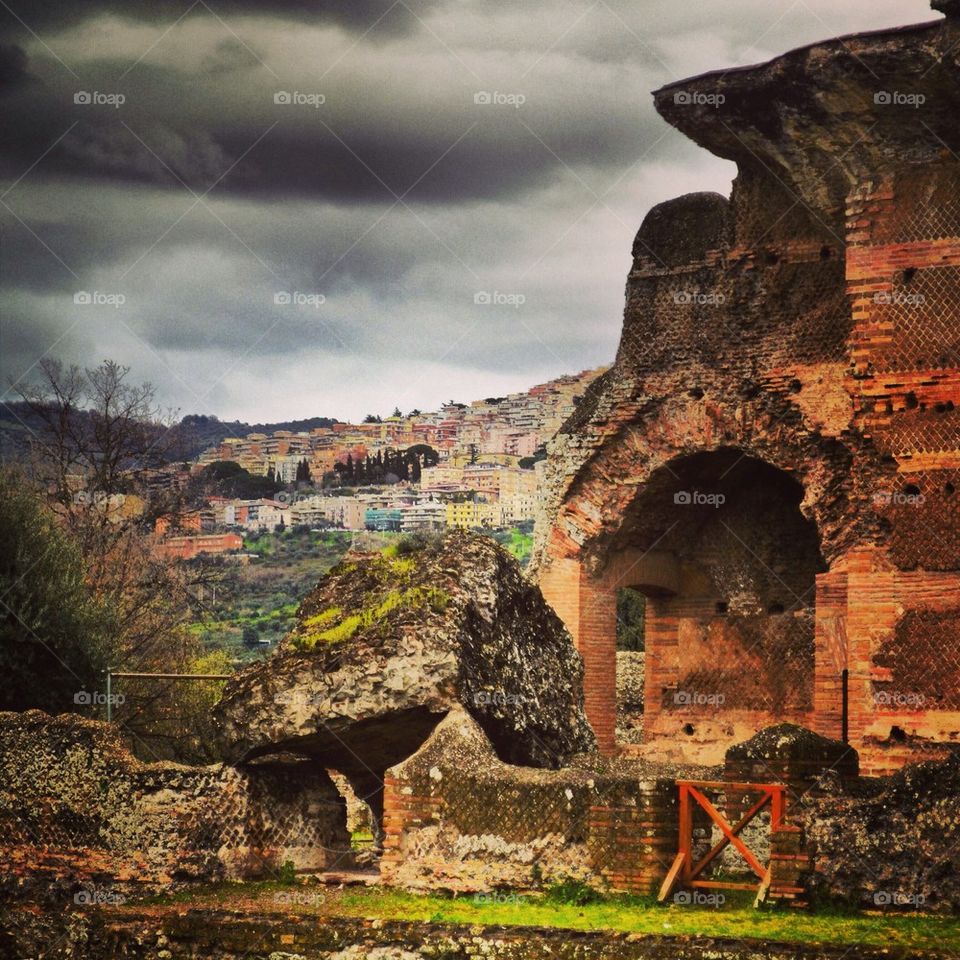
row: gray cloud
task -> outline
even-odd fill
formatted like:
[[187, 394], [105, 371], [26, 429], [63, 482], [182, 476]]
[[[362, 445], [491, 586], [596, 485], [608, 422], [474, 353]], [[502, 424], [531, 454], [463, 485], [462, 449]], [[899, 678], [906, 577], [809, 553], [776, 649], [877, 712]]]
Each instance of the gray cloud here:
[[260, 17], [281, 18], [292, 21], [330, 23], [354, 31], [362, 31], [378, 20], [389, 32], [400, 32], [414, 28], [418, 21], [434, 4], [428, 0], [406, 0], [400, 5], [391, 0], [232, 0], [228, 3], [217, 0], [142, 0], [93, 0], [89, 2], [62, 2], [58, 0], [31, 0], [30, 4], [18, 3], [6, 5], [0, 13], [0, 21], [9, 33], [75, 26], [94, 17], [112, 16], [159, 25], [170, 23], [186, 15], [215, 16], [227, 20], [238, 17]]
[[[926, 0], [856, 0], [836, 9], [831, 0], [809, 0], [782, 10], [758, 0], [725, 0], [706, 9], [659, 0], [650, 3], [545, 1], [532, 8], [496, 0], [400, 4], [364, 36], [389, 3], [251, 3], [198, 5], [177, 24], [188, 3], [33, 4], [29, 19], [36, 36], [17, 26], [14, 46], [0, 47], [1, 180], [0, 327], [4, 375], [19, 376], [45, 351], [86, 364], [111, 355], [160, 386], [165, 401], [184, 410], [257, 420], [315, 414], [347, 417], [498, 393], [613, 358], [633, 233], [651, 204], [694, 189], [728, 190], [734, 167], [696, 148], [654, 115], [649, 90], [707, 68], [748, 63], [829, 34], [930, 18]], [[484, 290], [520, 295], [522, 305], [502, 308], [473, 303]], [[123, 296], [120, 306], [76, 305], [78, 290]], [[78, 91], [124, 95], [122, 106], [73, 102]], [[274, 102], [280, 92], [324, 96], [323, 104]], [[275, 304], [283, 292], [313, 296], [316, 303]]]

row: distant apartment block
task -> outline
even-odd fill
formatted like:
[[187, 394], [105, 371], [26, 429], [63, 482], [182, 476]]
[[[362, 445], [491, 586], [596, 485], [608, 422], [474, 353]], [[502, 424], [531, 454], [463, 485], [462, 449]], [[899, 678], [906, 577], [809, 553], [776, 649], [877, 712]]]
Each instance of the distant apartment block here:
[[421, 532], [443, 528], [446, 524], [446, 505], [438, 501], [422, 501], [403, 510], [401, 517], [401, 532]]
[[243, 548], [243, 537], [235, 533], [223, 533], [194, 536], [185, 536], [171, 537], [158, 541], [155, 548], [157, 554], [167, 559], [192, 559], [201, 555], [219, 555], [239, 551]]
[[446, 526], [468, 529], [492, 528], [500, 525], [500, 510], [498, 505], [490, 503], [471, 501], [463, 502], [450, 502], [446, 504]]
[[365, 529], [382, 532], [400, 531], [402, 523], [403, 512], [400, 507], [394, 508], [370, 508], [365, 511]]
[[324, 524], [328, 524], [348, 530], [365, 530], [365, 504], [355, 497], [314, 496], [297, 500], [291, 508], [291, 524], [298, 525], [318, 526]]

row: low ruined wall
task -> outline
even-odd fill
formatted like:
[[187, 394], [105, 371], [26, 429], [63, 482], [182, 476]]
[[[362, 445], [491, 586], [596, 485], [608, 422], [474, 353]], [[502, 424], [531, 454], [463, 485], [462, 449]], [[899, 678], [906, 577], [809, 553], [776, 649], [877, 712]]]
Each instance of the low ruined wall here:
[[[666, 937], [597, 931], [591, 932], [524, 927], [442, 925], [433, 923], [326, 917], [319, 919], [257, 915], [241, 917], [226, 911], [193, 910], [139, 915], [125, 910], [126, 916], [97, 911], [71, 920], [70, 932], [58, 940], [59, 955], [77, 960], [192, 960], [197, 957], [224, 960], [357, 960], [372, 958], [383, 960], [461, 960], [479, 955], [497, 960], [540, 960], [547, 955], [554, 960], [744, 960], [849, 960], [855, 955], [858, 960], [938, 960], [940, 954], [892, 946], [876, 948], [825, 945], [780, 944], [707, 937]], [[36, 956], [49, 943], [30, 939], [28, 927], [20, 927], [18, 956]]]
[[946, 760], [912, 764], [890, 777], [824, 781], [819, 790], [808, 792], [794, 808], [814, 859], [816, 885], [824, 896], [853, 902], [856, 906], [874, 909], [913, 909], [960, 913], [960, 754]]
[[95, 896], [115, 887], [164, 887], [172, 883], [262, 875], [290, 859], [298, 869], [320, 869], [338, 860], [349, 847], [343, 802], [325, 771], [309, 764], [267, 764], [238, 769], [220, 764], [196, 768], [170, 763], [142, 764], [121, 745], [115, 730], [105, 724], [69, 715], [51, 717], [38, 711], [0, 714], [0, 893], [17, 896], [48, 895], [55, 885], [59, 896]]
[[607, 773], [570, 767], [555, 771], [510, 766], [499, 761], [479, 727], [465, 714], [454, 711], [440, 725], [416, 755], [387, 772], [385, 799], [385, 850], [380, 870], [386, 882], [412, 889], [489, 890], [501, 887], [529, 888], [571, 877], [596, 887], [643, 892], [654, 891], [667, 871], [676, 846], [676, 786], [671, 778], [640, 778], [636, 771]]

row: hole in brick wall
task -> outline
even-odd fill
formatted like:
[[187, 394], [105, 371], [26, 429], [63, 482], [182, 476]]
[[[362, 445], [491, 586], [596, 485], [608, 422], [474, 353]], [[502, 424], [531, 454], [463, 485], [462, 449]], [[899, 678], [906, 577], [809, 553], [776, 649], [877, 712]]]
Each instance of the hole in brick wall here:
[[919, 487], [915, 484], [907, 484], [904, 488], [904, 492], [907, 496], [914, 497], [919, 496], [921, 492]]
[[911, 391], [905, 396], [905, 405], [906, 409], [917, 409], [919, 405], [919, 402], [916, 394]]
[[903, 270], [902, 277], [903, 281], [908, 283], [914, 279], [916, 275], [917, 271], [917, 267], [910, 267]]
[[[685, 714], [684, 720], [717, 711], [709, 705], [721, 697], [726, 708], [756, 711], [771, 719], [802, 723], [813, 702], [814, 606], [816, 576], [826, 570], [816, 524], [802, 514], [803, 487], [791, 474], [731, 446], [676, 458], [646, 478], [626, 512], [611, 549], [669, 555], [676, 569], [673, 592], [660, 596], [647, 594], [646, 658], [651, 667], [676, 669], [676, 686], [656, 686], [664, 691], [646, 710]], [[662, 735], [650, 725], [645, 742]]]
[[832, 256], [833, 250], [828, 246], [822, 246], [820, 252], [820, 260], [828, 260]]
[[955, 487], [953, 483], [947, 482], [944, 486], [944, 493], [949, 496], [954, 495], [955, 491]]
[[776, 265], [780, 262], [781, 257], [777, 252], [772, 250], [767, 252], [765, 256], [765, 260], [766, 264], [771, 266]]
[[907, 733], [900, 727], [895, 725], [891, 727], [888, 739], [890, 742], [899, 743], [904, 743], [907, 739]]
[[704, 390], [698, 387], [692, 387], [688, 392], [690, 397], [698, 400], [704, 397]]
[[794, 394], [798, 393], [802, 390], [803, 384], [799, 379], [795, 378], [790, 381], [789, 387], [789, 391]]
[[640, 590], [629, 587], [618, 589], [617, 595], [616, 684], [617, 706], [616, 735], [619, 743], [641, 743], [643, 738], [643, 724], [645, 669], [645, 635], [647, 598]]
[[694, 725], [690, 723], [685, 723], [682, 728], [683, 733], [689, 736], [695, 734], [695, 729]]

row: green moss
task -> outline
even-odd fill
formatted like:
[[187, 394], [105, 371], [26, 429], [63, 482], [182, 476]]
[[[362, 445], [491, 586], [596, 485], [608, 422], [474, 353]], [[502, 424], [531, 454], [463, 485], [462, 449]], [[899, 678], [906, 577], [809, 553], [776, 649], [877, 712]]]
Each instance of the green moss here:
[[433, 587], [413, 587], [406, 590], [395, 588], [386, 592], [374, 606], [365, 608], [326, 629], [320, 629], [343, 614], [339, 607], [332, 607], [304, 621], [305, 632], [294, 636], [291, 641], [299, 650], [312, 650], [320, 643], [336, 643], [351, 639], [359, 630], [381, 625], [391, 613], [399, 609], [416, 609], [428, 607], [435, 612], [442, 612], [451, 600], [450, 595], [441, 589]]
[[339, 607], [331, 607], [305, 620], [303, 626], [309, 630], [317, 630], [328, 625], [341, 616], [343, 610]]
[[406, 579], [413, 571], [416, 565], [416, 561], [412, 558], [406, 557], [398, 557], [391, 562], [391, 569], [400, 579]]

